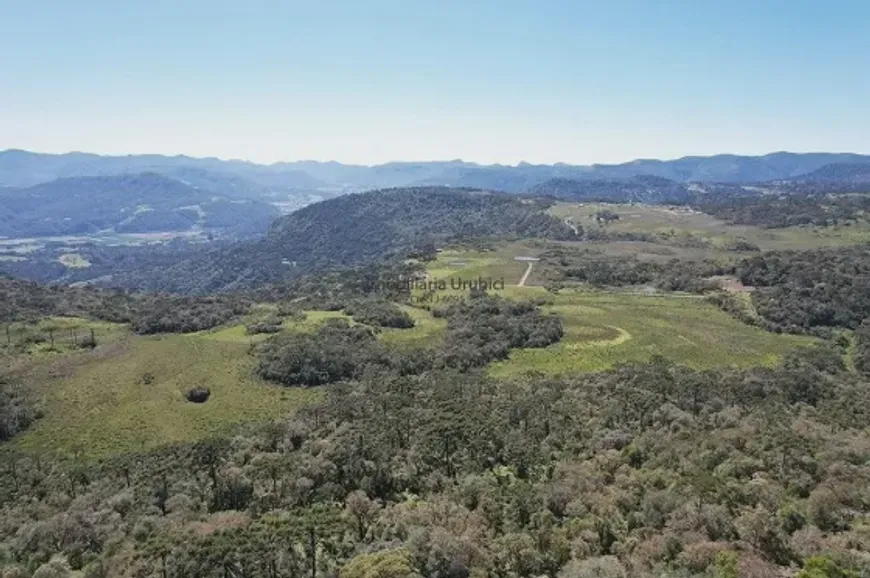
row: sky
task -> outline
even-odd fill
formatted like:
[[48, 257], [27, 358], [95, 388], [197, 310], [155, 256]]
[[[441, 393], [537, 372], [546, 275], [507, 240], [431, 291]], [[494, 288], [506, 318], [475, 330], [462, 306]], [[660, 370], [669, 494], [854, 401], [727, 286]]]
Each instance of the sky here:
[[0, 147], [49, 152], [85, 151], [106, 154], [163, 153], [275, 162], [308, 159], [370, 164], [399, 160], [462, 160], [486, 163], [591, 163], [723, 153], [760, 154], [781, 150], [870, 153], [870, 2], [839, 0], [664, 0], [610, 1], [418, 0], [152, 0], [145, 3], [119, 0], [0, 0]]

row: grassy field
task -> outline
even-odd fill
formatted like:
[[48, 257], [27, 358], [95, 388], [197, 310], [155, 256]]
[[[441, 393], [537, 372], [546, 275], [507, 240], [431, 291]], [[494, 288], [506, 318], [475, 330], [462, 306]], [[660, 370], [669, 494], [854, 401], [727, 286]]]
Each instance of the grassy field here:
[[505, 286], [516, 285], [526, 268], [526, 263], [515, 261], [514, 256], [537, 256], [537, 250], [529, 244], [523, 243], [510, 243], [496, 248], [491, 251], [473, 251], [453, 249], [444, 249], [438, 255], [435, 261], [426, 266], [431, 279], [446, 279], [477, 280], [479, 276], [485, 279], [490, 278], [495, 280], [504, 279]]
[[[206, 339], [220, 342], [241, 343], [256, 343], [266, 339], [271, 335], [265, 334], [247, 335], [246, 330], [246, 324], [241, 324], [230, 327], [226, 327], [200, 332], [198, 335]], [[301, 321], [284, 320], [283, 327], [289, 331], [310, 332], [315, 330], [322, 325], [327, 319], [338, 318], [354, 323], [346, 314], [340, 311], [305, 311], [306, 318]], [[260, 313], [253, 313], [245, 323], [250, 323], [265, 316], [262, 310]]]
[[[682, 364], [697, 368], [775, 364], [786, 351], [814, 342], [811, 338], [773, 334], [741, 323], [695, 295], [661, 294], [655, 296], [635, 295], [628, 292], [609, 292], [564, 290], [552, 295], [539, 286], [516, 287], [514, 282], [495, 292], [516, 299], [546, 297], [554, 302], [544, 309], [562, 317], [566, 334], [561, 342], [545, 349], [516, 350], [509, 360], [491, 365], [491, 375], [502, 376], [531, 371], [556, 373], [603, 370], [622, 362], [643, 361], [657, 353]], [[464, 278], [470, 273], [487, 277], [514, 267], [510, 272], [518, 278], [526, 264], [514, 262], [513, 256], [534, 254], [534, 246], [516, 245], [493, 252], [444, 250], [427, 269], [431, 279], [460, 275]], [[450, 296], [460, 293], [448, 290], [435, 295]], [[466, 263], [464, 267], [451, 267], [449, 263]]]
[[[21, 342], [33, 335], [55, 335], [55, 350], [51, 350], [47, 339], [36, 340], [5, 360], [16, 359], [27, 371], [29, 388], [46, 415], [11, 444], [24, 451], [78, 454], [93, 458], [154, 447], [170, 442], [194, 440], [231, 430], [239, 424], [288, 415], [323, 395], [323, 389], [282, 388], [265, 383], [252, 375], [256, 357], [249, 355], [249, 346], [270, 336], [246, 334], [245, 325], [272, 315], [275, 306], [256, 306], [241, 324], [193, 334], [144, 337], [131, 335], [127, 327], [72, 318], [48, 318], [36, 324], [11, 326], [10, 337]], [[547, 265], [536, 261], [527, 287], [517, 287], [528, 263], [514, 260], [516, 256], [537, 257], [546, 245], [532, 241], [507, 244], [492, 250], [444, 249], [428, 267], [429, 280], [448, 280], [446, 291], [435, 291], [435, 298], [463, 296], [466, 292], [450, 289], [450, 278], [503, 280], [505, 288], [494, 292], [516, 300], [544, 296], [553, 302], [543, 308], [562, 317], [566, 335], [561, 342], [544, 349], [515, 350], [508, 360], [490, 365], [490, 373], [497, 377], [517, 375], [529, 371], [560, 373], [603, 370], [623, 362], [644, 361], [656, 354], [695, 368], [773, 364], [788, 350], [814, 342], [810, 338], [771, 334], [743, 324], [695, 296], [668, 294], [653, 296], [572, 290], [550, 293], [535, 284], [535, 278]], [[381, 329], [379, 339], [392, 346], [417, 348], [437, 345], [447, 325], [422, 308], [403, 306], [416, 322], [414, 329]], [[307, 311], [304, 321], [285, 320], [285, 330], [309, 332], [332, 318], [348, 318], [343, 312]], [[209, 387], [212, 396], [204, 405], [187, 402], [183, 393], [196, 386]], [[93, 352], [76, 349], [71, 337], [88, 335], [93, 327], [99, 345]], [[655, 244], [657, 250], [667, 252], [673, 248]]]
[[[267, 334], [247, 336], [244, 324], [186, 335], [135, 336], [124, 326], [71, 318], [50, 318], [28, 326], [15, 327], [14, 338], [53, 330], [57, 334], [56, 351], [49, 352], [47, 343], [33, 344], [28, 354], [5, 358], [23, 377], [32, 396], [46, 415], [12, 443], [21, 451], [97, 458], [156, 447], [167, 443], [194, 440], [229, 431], [237, 424], [269, 420], [288, 415], [323, 395], [323, 389], [285, 388], [269, 384], [254, 377], [255, 356], [248, 355], [249, 344], [269, 338]], [[400, 347], [418, 347], [434, 344], [442, 335], [447, 322], [434, 318], [425, 310], [404, 306], [417, 323], [411, 330], [387, 329], [380, 331], [382, 341]], [[304, 321], [285, 321], [285, 330], [311, 332], [331, 318], [350, 319], [342, 312], [307, 311]], [[83, 336], [89, 327], [94, 327], [100, 346], [91, 352], [65, 346], [61, 338], [75, 327]], [[211, 389], [211, 396], [205, 404], [188, 403], [183, 393], [198, 385]], [[271, 308], [256, 308], [247, 322], [266, 315]]]
[[[14, 442], [19, 449], [29, 452], [57, 452], [63, 455], [79, 454], [91, 458], [154, 447], [171, 442], [198, 439], [229, 430], [239, 423], [272, 419], [289, 414], [323, 394], [317, 390], [272, 386], [253, 377], [254, 357], [248, 355], [245, 343], [224, 342], [195, 335], [174, 335], [158, 337], [129, 336], [95, 351], [91, 360], [79, 360], [74, 369], [59, 377], [57, 367], [46, 367], [42, 373], [55, 379], [41, 389], [41, 403], [46, 415]], [[209, 400], [203, 404], [189, 403], [184, 396], [185, 391], [197, 386], [207, 387], [212, 391]]]
[[[820, 247], [841, 246], [866, 242], [870, 242], [870, 223], [865, 222], [844, 226], [818, 227], [808, 226], [768, 229], [750, 226], [730, 225], [712, 216], [682, 207], [673, 207], [646, 205], [580, 203], [559, 203], [550, 208], [551, 214], [564, 219], [569, 219], [587, 229], [600, 228], [607, 231], [655, 234], [659, 242], [683, 246], [697, 244], [709, 250], [723, 249], [733, 242], [743, 239], [755, 244], [763, 250], [775, 250], [790, 249], [802, 250]], [[591, 217], [600, 210], [609, 210], [618, 214], [620, 219], [607, 225], [597, 224]]]
[[91, 263], [81, 255], [77, 253], [66, 253], [58, 257], [58, 261], [63, 265], [69, 268], [87, 268], [91, 266]]
[[79, 349], [78, 344], [93, 331], [96, 343], [112, 342], [117, 340], [119, 336], [127, 333], [127, 328], [123, 325], [74, 317], [48, 317], [35, 322], [17, 322], [4, 326], [0, 335], [0, 353], [9, 353], [10, 345], [15, 354], [26, 353], [32, 355], [44, 354], [50, 355]]
[[741, 323], [701, 299], [690, 296], [645, 296], [594, 292], [564, 291], [554, 296], [554, 304], [543, 309], [557, 314], [562, 318], [565, 329], [564, 340], [545, 349], [514, 350], [509, 360], [493, 364], [490, 371], [493, 376], [504, 376], [531, 371], [558, 373], [603, 370], [622, 362], [643, 361], [658, 353], [675, 362], [699, 369], [714, 367], [769, 365], [776, 363], [782, 355], [793, 348], [814, 343], [812, 338], [769, 333]]
[[[528, 262], [516, 261], [514, 257], [537, 257], [547, 247], [542, 243], [533, 241], [508, 243], [489, 251], [447, 248], [441, 251], [433, 262], [428, 263], [426, 268], [429, 280], [433, 281], [444, 280], [447, 289], [436, 291], [436, 297], [446, 297], [466, 294], [468, 290], [456, 290], [452, 288], [455, 282], [456, 286], [465, 281], [473, 282], [481, 279], [503, 282], [503, 287], [489, 292], [509, 297], [522, 297], [526, 294], [523, 288], [516, 287], [528, 267]], [[546, 265], [542, 262], [534, 262], [532, 273], [527, 280], [527, 285], [532, 286], [538, 284], [540, 271]], [[415, 299], [421, 297], [426, 291], [414, 290]]]
[[402, 308], [415, 320], [415, 327], [408, 329], [398, 329], [390, 328], [382, 330], [379, 335], [380, 339], [386, 344], [398, 347], [414, 347], [419, 348], [437, 344], [443, 335], [446, 325], [446, 320], [434, 318], [428, 311], [413, 307], [403, 306]]

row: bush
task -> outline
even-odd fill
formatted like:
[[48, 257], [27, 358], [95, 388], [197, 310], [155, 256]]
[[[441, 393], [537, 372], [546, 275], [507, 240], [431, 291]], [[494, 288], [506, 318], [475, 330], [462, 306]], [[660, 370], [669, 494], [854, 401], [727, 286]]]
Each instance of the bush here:
[[396, 549], [394, 550], [386, 550], [378, 552], [361, 554], [351, 559], [341, 570], [339, 576], [341, 578], [419, 578], [419, 574], [414, 567], [412, 557], [406, 549]]
[[822, 556], [815, 556], [809, 558], [802, 569], [796, 574], [796, 578], [858, 578], [858, 573], [842, 568], [829, 558]]
[[283, 330], [283, 325], [280, 317], [272, 315], [258, 322], [246, 326], [246, 332], [248, 335], [277, 333]]
[[205, 403], [209, 399], [210, 395], [210, 389], [205, 387], [195, 387], [195, 388], [188, 390], [185, 395], [186, 399], [191, 402], [196, 403]]
[[276, 313], [278, 317], [290, 320], [296, 322], [300, 322], [306, 320], [306, 314], [296, 304], [288, 302], [282, 302], [277, 305], [277, 309]]

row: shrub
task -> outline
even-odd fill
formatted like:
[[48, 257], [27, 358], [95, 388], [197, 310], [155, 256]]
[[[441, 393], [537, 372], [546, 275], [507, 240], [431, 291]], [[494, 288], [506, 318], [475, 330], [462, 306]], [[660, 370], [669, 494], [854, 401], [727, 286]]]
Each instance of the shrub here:
[[822, 556], [815, 556], [809, 558], [802, 569], [796, 574], [796, 578], [857, 578], [858, 573], [842, 568], [829, 558]]
[[186, 399], [191, 402], [196, 403], [205, 403], [209, 399], [210, 395], [210, 389], [205, 387], [195, 387], [195, 388], [188, 390], [185, 395]]
[[248, 335], [277, 333], [283, 330], [282, 319], [274, 315], [266, 318], [258, 322], [251, 324], [246, 327], [246, 332]]
[[278, 304], [276, 313], [278, 317], [284, 318], [296, 322], [300, 322], [306, 320], [306, 315], [296, 304], [288, 302], [282, 302]]
[[408, 314], [393, 303], [383, 300], [357, 300], [344, 308], [345, 313], [352, 317], [356, 322], [375, 326], [397, 328], [401, 329], [414, 327], [415, 323]]

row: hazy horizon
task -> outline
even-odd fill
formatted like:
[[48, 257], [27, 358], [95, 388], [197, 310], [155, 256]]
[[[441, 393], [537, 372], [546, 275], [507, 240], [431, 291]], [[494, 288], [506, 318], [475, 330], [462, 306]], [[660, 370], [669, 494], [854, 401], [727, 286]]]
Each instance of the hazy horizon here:
[[723, 156], [746, 157], [765, 157], [780, 154], [810, 155], [815, 154], [851, 154], [870, 157], [870, 153], [851, 150], [809, 150], [805, 151], [779, 150], [756, 154], [749, 154], [729, 152], [721, 152], [708, 155], [689, 154], [676, 157], [656, 157], [634, 158], [613, 162], [572, 163], [563, 161], [543, 163], [535, 163], [522, 160], [514, 163], [489, 163], [460, 158], [408, 159], [396, 159], [375, 163], [360, 163], [346, 162], [339, 159], [316, 159], [310, 158], [284, 159], [271, 162], [259, 162], [251, 159], [241, 158], [196, 155], [181, 153], [170, 153], [155, 151], [128, 153], [104, 153], [84, 150], [50, 151], [25, 149], [18, 147], [0, 149], [0, 153], [21, 152], [32, 154], [61, 156], [78, 154], [111, 157], [160, 156], [169, 158], [180, 157], [195, 159], [213, 159], [225, 162], [240, 162], [266, 166], [282, 164], [307, 163], [336, 163], [348, 166], [374, 167], [391, 164], [444, 163], [461, 163], [483, 167], [492, 166], [515, 167], [523, 165], [543, 166], [566, 165], [580, 167], [589, 166], [618, 165], [649, 161], [671, 162], [689, 158], [707, 158]]

